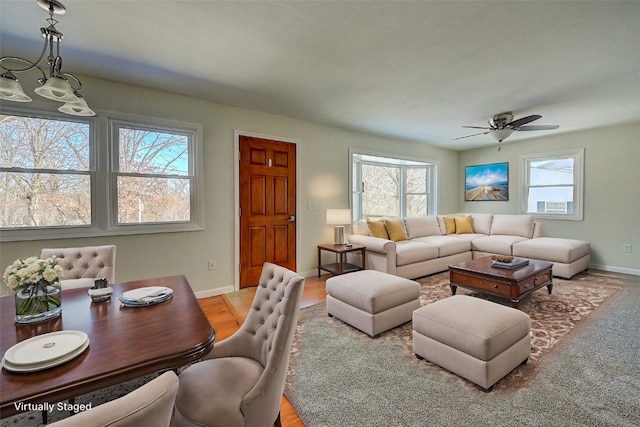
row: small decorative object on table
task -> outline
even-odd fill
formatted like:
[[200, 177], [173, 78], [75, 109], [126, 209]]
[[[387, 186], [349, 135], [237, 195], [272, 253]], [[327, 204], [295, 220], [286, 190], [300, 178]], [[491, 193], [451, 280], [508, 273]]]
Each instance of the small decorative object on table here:
[[88, 289], [88, 294], [91, 298], [93, 302], [100, 302], [105, 301], [110, 299], [113, 292], [113, 289], [108, 285], [108, 281], [107, 278], [95, 279], [94, 286]]
[[40, 322], [59, 316], [62, 310], [61, 305], [61, 286], [60, 281], [63, 276], [63, 270], [58, 264], [58, 258], [39, 259], [34, 256], [23, 260], [18, 259], [4, 271], [3, 280], [15, 292], [16, 324], [26, 324]]
[[529, 264], [529, 259], [517, 258], [510, 256], [500, 256], [494, 255], [490, 258], [492, 259], [491, 263], [492, 267], [512, 269], [518, 268]]

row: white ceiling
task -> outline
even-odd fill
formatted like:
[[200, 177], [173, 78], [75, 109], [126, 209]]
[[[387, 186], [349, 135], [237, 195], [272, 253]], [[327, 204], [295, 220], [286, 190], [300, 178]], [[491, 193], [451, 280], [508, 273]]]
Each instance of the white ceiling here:
[[[491, 115], [512, 110], [517, 118], [536, 113], [544, 117], [532, 124], [559, 124], [559, 130], [515, 133], [505, 142], [640, 120], [640, 1], [255, 1], [174, 1], [62, 0], [68, 12], [58, 18], [57, 29], [66, 35], [61, 49], [66, 72], [182, 93], [227, 104], [296, 118], [462, 150], [496, 144], [487, 134], [456, 141], [452, 139], [476, 132], [461, 125], [484, 126]], [[36, 58], [41, 49], [40, 29], [48, 15], [34, 0], [1, 0], [0, 5], [0, 54]]]

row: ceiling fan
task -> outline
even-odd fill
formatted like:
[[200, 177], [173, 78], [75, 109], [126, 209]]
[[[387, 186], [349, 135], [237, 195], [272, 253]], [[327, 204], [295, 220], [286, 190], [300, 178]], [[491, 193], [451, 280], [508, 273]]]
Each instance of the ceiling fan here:
[[[479, 135], [490, 134], [499, 144], [515, 131], [527, 131], [550, 130], [559, 128], [559, 125], [527, 125], [543, 116], [537, 114], [531, 115], [518, 119], [514, 120], [514, 116], [512, 112], [504, 112], [490, 117], [488, 121], [489, 127], [475, 126], [461, 126], [465, 128], [486, 129], [486, 131], [456, 138], [454, 140], [466, 138]], [[501, 148], [500, 144], [498, 150], [499, 152]]]

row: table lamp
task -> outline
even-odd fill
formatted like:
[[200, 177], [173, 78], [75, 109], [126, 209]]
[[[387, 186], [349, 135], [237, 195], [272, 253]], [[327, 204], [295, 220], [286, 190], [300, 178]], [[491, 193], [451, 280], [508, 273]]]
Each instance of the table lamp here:
[[326, 223], [329, 225], [334, 225], [334, 244], [338, 244], [340, 245], [346, 243], [344, 229], [345, 229], [344, 225], [350, 224], [352, 222], [351, 213], [350, 209], [327, 209], [326, 216]]

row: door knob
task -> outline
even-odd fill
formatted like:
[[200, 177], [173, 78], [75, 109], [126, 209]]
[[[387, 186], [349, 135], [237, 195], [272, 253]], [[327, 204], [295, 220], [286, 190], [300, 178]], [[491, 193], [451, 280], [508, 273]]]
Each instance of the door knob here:
[[295, 221], [296, 217], [293, 215], [292, 214], [289, 218], [289, 222], [291, 222]]

